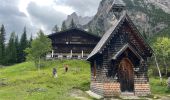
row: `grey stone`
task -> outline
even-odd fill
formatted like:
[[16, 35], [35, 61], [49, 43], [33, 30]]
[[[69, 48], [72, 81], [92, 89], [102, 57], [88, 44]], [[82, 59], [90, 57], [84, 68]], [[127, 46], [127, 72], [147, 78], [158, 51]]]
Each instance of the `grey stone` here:
[[102, 96], [95, 93], [89, 90], [90, 91], [86, 91], [87, 94], [92, 97], [96, 99], [102, 99], [103, 97]]

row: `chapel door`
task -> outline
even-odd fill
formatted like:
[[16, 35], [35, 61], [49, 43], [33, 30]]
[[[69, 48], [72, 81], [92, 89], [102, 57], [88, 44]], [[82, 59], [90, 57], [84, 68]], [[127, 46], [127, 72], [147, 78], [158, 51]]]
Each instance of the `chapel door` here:
[[125, 59], [122, 59], [119, 65], [118, 74], [119, 81], [120, 83], [120, 87], [122, 92], [133, 92], [134, 88], [134, 77], [133, 79], [134, 74], [133, 69], [133, 65], [129, 59], [127, 58], [123, 58]]

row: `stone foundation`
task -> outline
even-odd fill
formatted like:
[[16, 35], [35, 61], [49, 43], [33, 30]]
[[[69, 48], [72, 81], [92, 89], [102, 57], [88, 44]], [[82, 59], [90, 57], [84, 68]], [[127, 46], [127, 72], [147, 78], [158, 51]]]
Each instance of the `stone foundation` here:
[[143, 84], [144, 83], [134, 84], [134, 92], [121, 93], [120, 87], [120, 83], [100, 83], [94, 82], [92, 83], [91, 84], [91, 91], [95, 93], [104, 97], [111, 97], [123, 95], [126, 96], [146, 96], [152, 93], [150, 91], [150, 87], [149, 83]]
[[103, 85], [104, 89], [104, 96], [107, 97], [111, 97], [120, 95], [121, 91], [120, 93], [120, 84], [118, 83], [104, 83], [104, 87]]
[[133, 85], [135, 86], [135, 95], [138, 96], [146, 96], [152, 93], [150, 91], [150, 87], [149, 83], [145, 84], [137, 84]]
[[103, 96], [103, 83], [92, 82], [90, 86], [91, 91], [99, 95]]

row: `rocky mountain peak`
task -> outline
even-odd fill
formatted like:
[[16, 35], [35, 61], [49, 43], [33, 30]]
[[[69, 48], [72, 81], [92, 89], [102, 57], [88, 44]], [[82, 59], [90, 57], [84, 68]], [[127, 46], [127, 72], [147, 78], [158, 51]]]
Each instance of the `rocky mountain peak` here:
[[138, 28], [141, 33], [143, 32], [147, 32], [149, 34], [155, 33], [160, 31], [170, 26], [170, 22], [168, 21], [166, 21], [170, 19], [170, 0], [102, 0], [99, 5], [98, 10], [95, 16], [93, 17], [85, 17], [79, 16], [75, 13], [72, 14], [68, 16], [68, 17], [66, 20], [66, 24], [68, 27], [70, 23], [72, 19], [73, 19], [75, 23], [83, 29], [92, 31], [92, 33], [102, 36], [110, 27], [114, 25], [114, 21], [119, 18], [120, 15], [122, 11], [126, 10], [127, 13], [130, 17], [134, 23]]
[[70, 24], [72, 20], [73, 20], [75, 24], [79, 27], [81, 27], [89, 22], [93, 17], [84, 16], [86, 17], [78, 16], [79, 15], [75, 12], [74, 12], [70, 15], [68, 15], [66, 20], [65, 21], [67, 27], [69, 27]]
[[78, 16], [76, 12], [74, 12], [70, 15], [68, 15], [68, 18], [71, 19], [78, 18]]
[[[122, 0], [102, 0], [100, 3], [97, 14], [94, 17], [85, 27], [87, 29], [93, 30], [92, 31], [92, 32], [99, 35], [103, 35], [113, 24], [114, 20], [116, 20], [117, 16], [117, 14], [120, 14], [119, 11], [121, 11], [126, 8], [127, 10], [126, 10], [128, 14], [131, 18], [134, 23], [138, 28], [141, 32], [155, 33], [155, 31], [158, 32], [163, 29], [167, 27], [169, 23], [165, 22], [170, 18], [164, 17], [166, 16], [170, 16], [168, 13], [170, 9], [170, 1], [168, 0]], [[115, 13], [115, 9], [116, 11], [118, 10], [118, 13]], [[125, 6], [126, 4], [126, 7]], [[162, 16], [163, 15], [165, 16]]]

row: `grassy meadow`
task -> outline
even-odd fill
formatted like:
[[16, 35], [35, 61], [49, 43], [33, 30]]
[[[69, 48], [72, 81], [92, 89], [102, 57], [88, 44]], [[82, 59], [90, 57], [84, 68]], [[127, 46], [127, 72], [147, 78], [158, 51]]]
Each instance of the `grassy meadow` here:
[[[90, 98], [84, 91], [89, 90], [90, 78], [90, 67], [88, 63], [88, 62], [80, 60], [56, 60], [58, 61], [53, 60], [55, 61], [50, 61], [44, 62], [42, 67], [40, 71], [38, 71], [33, 62], [27, 62], [11, 66], [5, 67], [0, 68], [0, 100], [93, 100], [93, 98]], [[170, 94], [170, 91], [167, 89], [166, 84], [166, 80], [164, 80], [164, 85], [162, 86], [159, 82], [159, 78], [151, 78], [150, 81], [151, 86], [151, 90], [153, 94], [166, 95]], [[58, 76], [58, 78], [56, 79], [52, 77], [52, 68], [55, 68], [53, 67], [57, 68]], [[68, 63], [69, 67], [69, 71], [65, 74], [63, 65]]]
[[[83, 90], [84, 91], [89, 89], [90, 69], [88, 62], [82, 61], [71, 60], [73, 61], [64, 60], [62, 61], [51, 61], [45, 62], [43, 68], [42, 67], [40, 71], [37, 71], [37, 69], [32, 62], [27, 62], [20, 64], [4, 68], [0, 68], [0, 100], [78, 100], [73, 96], [75, 95], [79, 95], [76, 93], [70, 94], [77, 89]], [[52, 68], [55, 68], [53, 67], [57, 68], [58, 76], [58, 78], [56, 79], [52, 77]], [[63, 65], [68, 63], [69, 67], [69, 71], [65, 74]], [[82, 95], [86, 93], [84, 93], [79, 94]]]

